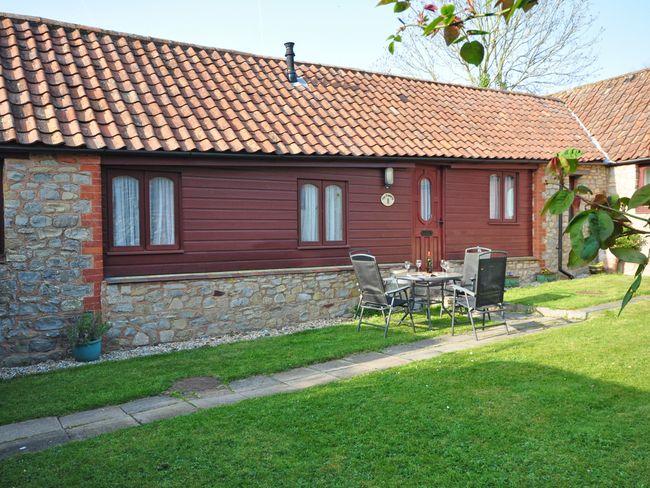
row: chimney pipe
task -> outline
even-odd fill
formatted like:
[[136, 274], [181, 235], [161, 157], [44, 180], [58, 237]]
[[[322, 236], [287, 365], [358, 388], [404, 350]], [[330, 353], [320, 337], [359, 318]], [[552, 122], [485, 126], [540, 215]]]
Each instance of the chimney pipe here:
[[286, 50], [285, 54], [287, 66], [287, 70], [286, 70], [288, 81], [292, 83], [297, 83], [297, 77], [295, 69], [294, 60], [295, 55], [293, 49], [295, 42], [286, 42], [285, 44]]

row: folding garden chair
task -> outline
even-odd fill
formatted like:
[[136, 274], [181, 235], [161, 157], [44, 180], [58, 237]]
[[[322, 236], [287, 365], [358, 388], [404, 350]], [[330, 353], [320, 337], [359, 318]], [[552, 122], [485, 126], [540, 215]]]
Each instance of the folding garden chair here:
[[[491, 318], [490, 312], [500, 312], [503, 322], [490, 326], [505, 325], [507, 334], [509, 334], [503, 302], [505, 283], [507, 253], [503, 251], [491, 251], [479, 254], [477, 272], [473, 290], [461, 285], [452, 285], [453, 292], [452, 313], [452, 336], [454, 333], [456, 307], [466, 310], [469, 319], [472, 326], [475, 339], [478, 340], [473, 314], [478, 313], [482, 315], [482, 329], [485, 330], [485, 317]], [[489, 253], [487, 257], [482, 256]]]
[[387, 290], [386, 285], [380, 273], [375, 257], [369, 254], [354, 254], [350, 256], [360, 291], [360, 300], [359, 304], [360, 310], [357, 331], [361, 329], [361, 324], [376, 325], [362, 320], [366, 309], [381, 311], [384, 322], [384, 336], [386, 338], [392, 315], [395, 309], [400, 309], [405, 312], [398, 324], [399, 326], [408, 315], [415, 333], [415, 325], [412, 313], [412, 300], [407, 296], [411, 285], [397, 286]]

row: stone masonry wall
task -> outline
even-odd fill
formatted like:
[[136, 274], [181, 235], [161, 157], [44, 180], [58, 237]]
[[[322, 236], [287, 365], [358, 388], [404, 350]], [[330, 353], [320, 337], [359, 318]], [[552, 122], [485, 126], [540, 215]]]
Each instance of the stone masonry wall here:
[[99, 158], [91, 157], [34, 156], [26, 159], [5, 158], [3, 179], [5, 226], [5, 261], [0, 263], [0, 365], [7, 366], [36, 362], [63, 355], [67, 345], [64, 338], [64, 328], [84, 310], [99, 309], [102, 274], [100, 186]]
[[357, 302], [356, 282], [352, 271], [329, 272], [241, 273], [235, 276], [221, 278], [219, 273], [209, 274], [204, 278], [175, 281], [159, 281], [136, 283], [103, 283], [103, 316], [114, 325], [109, 332], [109, 348], [122, 348], [190, 339], [207, 336], [219, 336], [231, 333], [282, 327], [308, 321], [349, 316]]
[[[541, 218], [543, 242], [541, 253], [543, 265], [553, 271], [558, 269], [557, 249], [558, 229], [558, 217], [555, 215], [548, 214]], [[576, 183], [588, 186], [594, 193], [605, 192], [608, 190], [609, 180], [609, 169], [601, 164], [588, 164], [580, 166], [579, 170], [585, 173], [580, 175]], [[567, 264], [570, 247], [570, 241], [568, 235], [563, 235], [563, 260], [564, 268], [573, 274], [583, 272], [583, 270], [568, 269]], [[558, 186], [551, 176], [545, 175], [545, 189], [543, 192], [543, 199], [542, 203], [556, 191]], [[564, 213], [563, 220], [563, 227], [565, 230], [569, 220], [568, 212]]]

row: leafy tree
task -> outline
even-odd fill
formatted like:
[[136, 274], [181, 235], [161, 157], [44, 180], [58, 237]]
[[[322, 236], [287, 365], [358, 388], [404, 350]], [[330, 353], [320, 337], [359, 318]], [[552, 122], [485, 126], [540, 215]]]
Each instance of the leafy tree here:
[[[590, 14], [590, 0], [546, 0], [537, 4], [531, 12], [525, 12], [520, 8], [507, 23], [498, 15], [473, 18], [472, 31], [485, 33], [469, 36], [484, 44], [484, 58], [479, 65], [470, 64], [460, 54], [466, 41], [452, 42], [447, 48], [445, 36], [434, 33], [423, 35], [423, 28], [403, 27], [429, 21], [434, 13], [423, 8], [433, 9], [438, 8], [427, 0], [413, 0], [408, 10], [396, 15], [405, 22], [399, 32], [402, 44], [393, 44], [394, 55], [388, 54], [378, 62], [385, 71], [396, 70], [404, 74], [439, 80], [463, 79], [475, 86], [510, 90], [515, 89], [533, 92], [551, 91], [558, 87], [583, 81], [587, 73], [592, 73], [595, 60], [594, 44], [601, 32], [593, 29], [594, 16]], [[486, 12], [495, 0], [473, 0], [475, 11]], [[467, 12], [468, 0], [447, 0], [448, 4], [453, 4], [455, 12]]]
[[638, 264], [634, 279], [622, 301], [621, 310], [629, 303], [641, 284], [643, 273], [650, 259], [638, 249], [638, 245], [633, 244], [642, 236], [650, 235], [650, 219], [635, 214], [630, 211], [640, 207], [650, 205], [650, 184], [637, 189], [631, 197], [621, 197], [615, 194], [607, 195], [600, 193], [594, 194], [592, 190], [583, 184], [570, 189], [565, 184], [568, 178], [577, 171], [579, 159], [583, 152], [574, 148], [570, 148], [556, 154], [547, 164], [547, 171], [556, 178], [560, 187], [546, 202], [541, 214], [548, 212], [559, 215], [567, 211], [576, 198], [586, 203], [586, 209], [573, 217], [565, 231], [570, 236], [571, 248], [568, 260], [569, 267], [583, 266], [596, 258], [600, 249], [611, 251], [619, 260]]

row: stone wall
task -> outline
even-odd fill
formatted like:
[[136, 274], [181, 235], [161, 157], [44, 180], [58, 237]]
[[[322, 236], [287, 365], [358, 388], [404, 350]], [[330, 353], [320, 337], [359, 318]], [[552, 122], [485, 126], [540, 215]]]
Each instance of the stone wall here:
[[[520, 284], [527, 284], [535, 281], [536, 274], [538, 274], [541, 268], [539, 260], [533, 257], [512, 257], [507, 259], [507, 268], [506, 270], [507, 276], [519, 277], [520, 281]], [[455, 272], [462, 273], [463, 261], [461, 260], [448, 261], [450, 262], [450, 271]]]
[[102, 307], [105, 318], [114, 325], [109, 333], [109, 348], [120, 348], [184, 340], [207, 336], [220, 336], [230, 333], [282, 327], [308, 321], [350, 316], [358, 297], [353, 272], [348, 270], [328, 271], [289, 270], [282, 272], [208, 273], [180, 279], [153, 278], [154, 281], [119, 283], [120, 279], [104, 282]]
[[99, 296], [102, 277], [100, 188], [99, 158], [93, 157], [75, 158], [40, 156], [24, 159], [4, 158], [3, 182], [5, 226], [5, 261], [0, 263], [0, 365], [8, 366], [40, 361], [62, 355], [67, 346], [63, 337], [65, 326], [77, 318], [83, 310], [99, 308]]
[[[554, 271], [558, 269], [557, 243], [558, 237], [558, 217], [555, 215], [548, 214], [539, 218], [541, 219], [543, 244], [541, 250], [542, 265]], [[599, 164], [586, 164], [579, 167], [580, 174], [576, 184], [580, 184], [588, 186], [594, 193], [605, 192], [609, 189], [609, 170], [606, 166]], [[551, 176], [545, 175], [545, 188], [542, 194], [543, 197], [542, 206], [544, 201], [552, 195], [558, 188], [557, 182]], [[567, 264], [570, 247], [570, 241], [568, 235], [563, 235], [563, 267], [572, 273], [581, 273], [585, 271], [581, 269], [568, 269]], [[569, 220], [569, 213], [565, 212], [563, 216], [563, 227], [565, 230]]]

